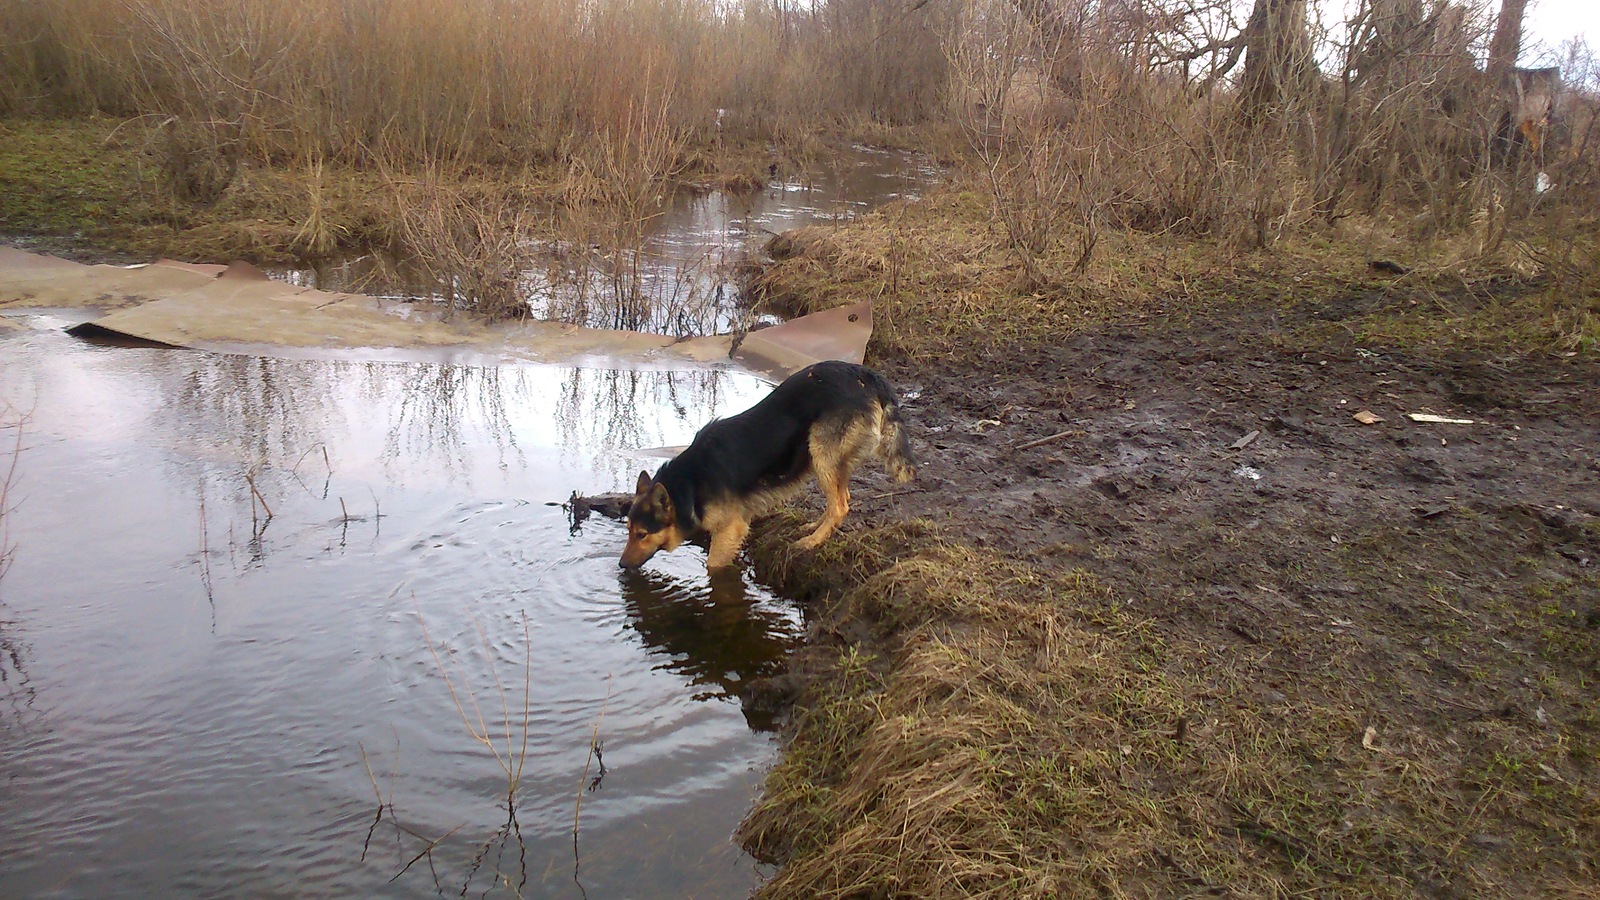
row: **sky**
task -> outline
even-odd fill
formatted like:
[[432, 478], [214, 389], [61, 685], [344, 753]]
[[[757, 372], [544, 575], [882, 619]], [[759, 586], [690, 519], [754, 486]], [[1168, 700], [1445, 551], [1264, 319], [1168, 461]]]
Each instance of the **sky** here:
[[1592, 48], [1600, 49], [1600, 0], [1530, 0], [1524, 19], [1522, 64], [1536, 64], [1541, 51], [1554, 52], [1565, 42], [1578, 35], [1584, 35]]

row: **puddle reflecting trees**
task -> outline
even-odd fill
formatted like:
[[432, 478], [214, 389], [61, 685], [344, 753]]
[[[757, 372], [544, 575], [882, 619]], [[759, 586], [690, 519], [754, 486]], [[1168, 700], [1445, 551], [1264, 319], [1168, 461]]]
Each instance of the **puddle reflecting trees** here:
[[[584, 879], [592, 896], [645, 895], [663, 868], [689, 886], [715, 853], [722, 887], [700, 894], [742, 896], [755, 877], [727, 839], [770, 744], [749, 729], [771, 727], [770, 716], [732, 708], [749, 683], [774, 676], [800, 630], [798, 613], [756, 584], [708, 581], [692, 554], [620, 581], [608, 522], [574, 536], [560, 511], [542, 504], [638, 471], [637, 446], [685, 442], [706, 420], [745, 408], [769, 389], [755, 378], [727, 372], [676, 373], [270, 359], [162, 349], [94, 346], [54, 331], [8, 339], [0, 398], [38, 394], [36, 417], [20, 472], [31, 496], [15, 526], [26, 530], [18, 565], [0, 584], [0, 624], [0, 710], [48, 708], [50, 743], [0, 742], [0, 777], [20, 772], [0, 795], [0, 893], [35, 893], [88, 856], [136, 893], [184, 879], [199, 891], [269, 893], [298, 881], [314, 859], [321, 893], [369, 896], [426, 848], [396, 890], [433, 892], [432, 863], [444, 888], [511, 895], [526, 871], [529, 892], [570, 891], [572, 848], [576, 795], [604, 762], [612, 770], [582, 804]], [[469, 663], [452, 684], [477, 693], [490, 720], [519, 721], [528, 662], [523, 615], [532, 623], [533, 715], [523, 775], [511, 779], [463, 722], [417, 623], [418, 614]], [[139, 832], [208, 823], [184, 853], [151, 854]], [[606, 686], [614, 674], [617, 692], [597, 731]], [[354, 863], [375, 820], [369, 862]]]
[[622, 487], [631, 486], [633, 480], [625, 478], [635, 466], [632, 452], [666, 443], [670, 433], [691, 436], [712, 419], [739, 412], [757, 397], [749, 378], [725, 370], [637, 371], [594, 369], [571, 369], [564, 380], [555, 408], [555, 419], [559, 428], [559, 443], [567, 454], [594, 453], [621, 463], [613, 469]]
[[18, 632], [18, 621], [11, 616], [5, 603], [5, 576], [12, 562], [16, 549], [10, 525], [11, 513], [16, 502], [12, 493], [16, 483], [17, 467], [24, 448], [28, 414], [0, 400], [0, 696], [5, 706], [0, 712], [0, 733], [21, 722], [25, 714], [33, 705], [36, 695], [28, 675], [25, 660], [25, 646]]

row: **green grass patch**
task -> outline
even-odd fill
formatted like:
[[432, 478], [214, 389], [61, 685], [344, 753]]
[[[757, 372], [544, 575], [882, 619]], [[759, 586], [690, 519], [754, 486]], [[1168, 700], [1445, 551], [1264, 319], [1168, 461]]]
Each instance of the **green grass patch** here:
[[66, 239], [125, 253], [139, 253], [162, 245], [161, 211], [150, 201], [157, 191], [155, 170], [140, 158], [138, 128], [118, 129], [116, 122], [100, 119], [46, 120], [0, 119], [0, 232]]

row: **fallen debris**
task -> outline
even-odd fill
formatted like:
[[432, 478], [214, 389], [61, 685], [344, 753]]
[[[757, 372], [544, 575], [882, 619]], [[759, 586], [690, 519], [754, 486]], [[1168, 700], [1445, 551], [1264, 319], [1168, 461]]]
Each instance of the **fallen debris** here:
[[1014, 449], [1018, 451], [1030, 449], [1055, 441], [1068, 437], [1082, 434], [1081, 430], [1075, 429], [1070, 429], [1018, 445]]
[[1231, 444], [1229, 449], [1238, 450], [1242, 450], [1257, 439], [1261, 433], [1259, 430], [1252, 430]]
[[593, 513], [597, 513], [605, 517], [620, 520], [626, 518], [634, 498], [632, 494], [618, 493], [608, 493], [589, 496], [580, 496], [575, 490], [567, 501], [559, 505], [567, 512], [572, 529], [576, 529]]
[[1442, 416], [1424, 413], [1408, 413], [1407, 417], [1416, 422], [1430, 424], [1459, 424], [1466, 425], [1475, 424], [1475, 420]]
[[1383, 417], [1378, 416], [1369, 410], [1364, 409], [1354, 414], [1353, 418], [1358, 422], [1365, 425], [1371, 425], [1380, 423], [1384, 421]]

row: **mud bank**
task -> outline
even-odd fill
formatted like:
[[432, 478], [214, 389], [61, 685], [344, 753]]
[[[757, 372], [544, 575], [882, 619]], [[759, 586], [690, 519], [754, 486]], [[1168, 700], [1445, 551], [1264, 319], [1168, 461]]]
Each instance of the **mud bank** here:
[[[810, 557], [788, 550], [802, 516], [781, 516], [759, 527], [751, 550], [759, 576], [815, 607], [795, 677], [768, 686], [775, 702], [793, 700], [785, 752], [741, 834], [754, 854], [784, 864], [759, 896], [1174, 896], [1199, 894], [1490, 897], [1586, 895], [1600, 875], [1600, 654], [1600, 366], [1579, 355], [1403, 351], [1301, 326], [1322, 307], [1241, 305], [1165, 326], [1102, 325], [983, 364], [879, 362], [906, 395], [921, 472], [911, 492], [870, 476], [859, 480], [845, 533]], [[1411, 412], [1473, 421], [1471, 425], [1416, 423]]]

